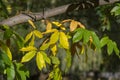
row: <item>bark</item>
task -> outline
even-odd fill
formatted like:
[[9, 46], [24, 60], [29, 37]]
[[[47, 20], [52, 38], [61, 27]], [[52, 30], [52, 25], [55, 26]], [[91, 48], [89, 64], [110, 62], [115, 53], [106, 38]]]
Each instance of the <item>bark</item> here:
[[[66, 4], [68, 5], [62, 5], [64, 6], [57, 7], [53, 9], [50, 9], [44, 12], [44, 14], [43, 16], [43, 12], [35, 13], [22, 13], [18, 15], [16, 15], [10, 18], [4, 20], [0, 22], [0, 25], [4, 25], [13, 26], [18, 24], [27, 22], [29, 20], [36, 21], [41, 19], [45, 17], [47, 18], [50, 17], [58, 15], [66, 12], [71, 4]], [[100, 0], [99, 3], [99, 5], [98, 6], [107, 4], [111, 4], [116, 2], [120, 0], [110, 0], [110, 2], [106, 2], [102, 0]]]

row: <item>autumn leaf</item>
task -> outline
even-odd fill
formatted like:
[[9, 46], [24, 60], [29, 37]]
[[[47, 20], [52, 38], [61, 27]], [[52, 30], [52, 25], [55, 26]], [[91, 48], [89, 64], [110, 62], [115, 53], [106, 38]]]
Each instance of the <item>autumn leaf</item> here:
[[27, 53], [22, 57], [21, 63], [22, 62], [27, 62], [31, 60], [35, 55], [36, 51], [31, 51]]
[[32, 20], [28, 20], [28, 22], [35, 30], [36, 27]]
[[33, 32], [36, 37], [40, 38], [44, 37], [43, 36], [41, 32], [37, 30], [34, 30]]
[[29, 44], [29, 46], [34, 46], [34, 44], [35, 36], [33, 35], [31, 40]]
[[53, 29], [52, 28], [52, 26], [51, 22], [47, 22], [46, 31], [49, 30]]
[[43, 67], [46, 67], [45, 61], [43, 56], [39, 51], [36, 56], [36, 60], [37, 66], [39, 70], [42, 70]]
[[57, 31], [56, 31], [51, 35], [50, 40], [50, 42], [48, 43], [52, 44], [56, 43], [58, 40], [59, 36], [59, 32]]
[[27, 35], [25, 38], [25, 43], [32, 37], [33, 33], [34, 32], [31, 32], [28, 34]]
[[63, 27], [63, 23], [62, 25], [61, 23], [56, 21], [57, 22], [51, 22], [58, 27], [59, 27], [63, 30], [66, 30], [64, 26]]
[[32, 46], [28, 46], [27, 47], [23, 47], [23, 48], [19, 50], [21, 51], [29, 51], [36, 50], [38, 49]]
[[70, 24], [70, 31], [74, 31], [77, 27], [78, 25], [77, 21], [72, 20]]
[[51, 50], [53, 55], [55, 56], [56, 55], [57, 47], [55, 44], [53, 46], [52, 44]]
[[68, 39], [64, 32], [60, 32], [60, 44], [63, 48], [68, 49], [69, 49], [69, 44]]

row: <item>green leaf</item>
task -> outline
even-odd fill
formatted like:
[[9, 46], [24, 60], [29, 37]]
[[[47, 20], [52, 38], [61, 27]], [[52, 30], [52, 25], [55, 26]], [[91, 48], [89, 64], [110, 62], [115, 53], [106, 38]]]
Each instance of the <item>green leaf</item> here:
[[28, 62], [29, 61], [35, 56], [36, 52], [37, 51], [31, 51], [27, 53], [22, 57], [21, 63], [22, 62]]
[[13, 31], [10, 29], [6, 29], [4, 33], [3, 39], [8, 39], [13, 35]]
[[29, 77], [29, 71], [24, 67], [22, 63], [16, 63], [15, 61], [16, 73], [16, 80], [26, 80], [26, 77]]
[[82, 39], [84, 31], [84, 29], [80, 28], [75, 30], [76, 32], [73, 37], [73, 43], [80, 41]]
[[44, 57], [41, 53], [42, 52], [38, 52], [36, 56], [36, 60], [37, 66], [39, 70], [42, 70], [43, 67], [47, 67], [46, 66], [45, 62]]
[[91, 34], [93, 42], [93, 43], [97, 49], [100, 49], [101, 48], [100, 41], [98, 37], [95, 32], [91, 32], [92, 36]]
[[2, 59], [7, 66], [11, 66], [12, 62], [11, 61], [5, 52], [0, 50], [0, 55], [2, 58]]
[[52, 64], [56, 64], [56, 65], [60, 64], [60, 62], [58, 58], [54, 56], [50, 56], [52, 63]]
[[29, 44], [29, 46], [34, 46], [35, 38], [35, 36], [33, 35], [31, 40]]
[[103, 37], [100, 41], [101, 47], [105, 46], [108, 42], [109, 40], [109, 38], [107, 37]]
[[15, 76], [15, 72], [14, 67], [12, 64], [9, 68], [8, 66], [6, 70], [7, 76], [7, 80], [14, 80]]
[[90, 40], [91, 32], [87, 30], [84, 30], [83, 39], [83, 43], [85, 43], [85, 44]]
[[116, 6], [111, 10], [111, 14], [115, 15], [116, 16], [120, 15], [120, 6], [116, 5], [118, 6]]
[[107, 45], [107, 49], [108, 55], [111, 55], [113, 51], [114, 47], [112, 40], [109, 40]]
[[120, 56], [119, 53], [120, 52], [117, 46], [116, 42], [113, 42], [113, 44], [114, 50], [117, 56]]
[[50, 44], [54, 44], [58, 41], [59, 37], [59, 33], [60, 32], [56, 31], [51, 35], [50, 40], [49, 44], [50, 42]]
[[24, 47], [19, 50], [21, 51], [30, 51], [37, 50], [37, 48], [33, 46], [26, 46], [28, 47]]

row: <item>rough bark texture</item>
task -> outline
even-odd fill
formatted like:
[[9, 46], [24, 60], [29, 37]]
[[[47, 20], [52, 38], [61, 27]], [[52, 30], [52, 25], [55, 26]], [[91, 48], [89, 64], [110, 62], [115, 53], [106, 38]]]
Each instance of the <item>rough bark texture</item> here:
[[[53, 9], [50, 9], [44, 12], [44, 14], [43, 16], [43, 12], [35, 13], [22, 13], [18, 15], [16, 15], [10, 18], [4, 20], [0, 22], [0, 25], [5, 25], [12, 26], [22, 23], [27, 22], [29, 20], [33, 20], [34, 21], [39, 20], [45, 17], [47, 18], [50, 17], [64, 13], [65, 13], [71, 4], [66, 4], [68, 5], [62, 5], [64, 6], [57, 7]], [[108, 2], [106, 2], [102, 0], [100, 0], [99, 3], [98, 7], [99, 6], [102, 5], [115, 3], [116, 2], [120, 0], [111, 0]]]

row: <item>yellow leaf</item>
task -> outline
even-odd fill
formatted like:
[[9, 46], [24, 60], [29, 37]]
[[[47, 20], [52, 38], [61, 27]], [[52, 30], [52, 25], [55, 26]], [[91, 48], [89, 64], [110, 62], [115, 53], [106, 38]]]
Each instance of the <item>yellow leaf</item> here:
[[53, 46], [52, 44], [51, 50], [54, 56], [56, 55], [57, 47], [55, 44]]
[[12, 54], [9, 48], [10, 47], [7, 47], [0, 39], [0, 46], [5, 52], [9, 58], [11, 61], [12, 59]]
[[44, 34], [51, 33], [57, 31], [57, 29], [52, 29], [50, 30], [46, 30], [48, 31], [41, 33]]
[[36, 50], [38, 49], [32, 46], [28, 46], [27, 47], [23, 47], [23, 48], [19, 50], [21, 51], [31, 51]]
[[78, 25], [77, 21], [72, 20], [70, 24], [70, 31], [74, 31], [77, 27]]
[[68, 20], [63, 20], [62, 23], [69, 22], [73, 20], [71, 19], [66, 19]]
[[60, 44], [63, 48], [68, 49], [69, 49], [69, 44], [68, 39], [64, 32], [60, 32]]
[[52, 28], [52, 24], [49, 22], [48, 22], [46, 27], [46, 31], [49, 30], [53, 29]]
[[40, 48], [40, 50], [46, 50], [49, 46], [51, 44], [48, 43], [43, 44]]
[[6, 52], [8, 57], [9, 57], [10, 60], [12, 60], [12, 54], [10, 50], [6, 45], [2, 45], [2, 49]]
[[77, 22], [78, 26], [84, 29], [85, 29], [85, 26], [79, 22]]
[[33, 32], [36, 37], [40, 38], [44, 37], [43, 36], [41, 32], [37, 30], [34, 30]]
[[27, 53], [22, 57], [21, 63], [22, 62], [27, 62], [31, 60], [35, 55], [36, 51], [31, 51]]
[[35, 29], [36, 27], [33, 22], [32, 20], [28, 20], [29, 24]]
[[35, 38], [33, 34], [32, 38], [31, 42], [30, 40], [29, 46], [34, 46], [34, 42]]
[[36, 56], [36, 63], [39, 70], [42, 70], [43, 67], [46, 67], [45, 61], [43, 56], [39, 51]]
[[85, 50], [84, 47], [84, 45], [82, 45], [81, 52], [81, 54], [83, 54]]
[[27, 35], [25, 38], [25, 43], [32, 37], [33, 33], [34, 32], [31, 32], [28, 34]]
[[60, 24], [62, 23], [55, 21], [57, 22], [52, 22], [53, 24], [59, 27], [63, 30], [66, 30], [64, 26], [62, 25], [64, 24]]
[[59, 37], [59, 33], [60, 32], [56, 31], [51, 35], [50, 40], [50, 44], [53, 44], [57, 42]]

